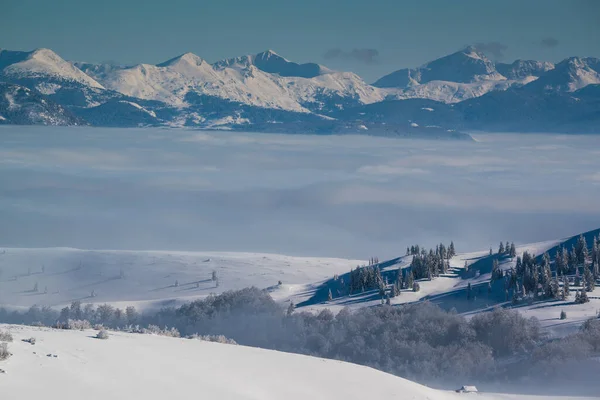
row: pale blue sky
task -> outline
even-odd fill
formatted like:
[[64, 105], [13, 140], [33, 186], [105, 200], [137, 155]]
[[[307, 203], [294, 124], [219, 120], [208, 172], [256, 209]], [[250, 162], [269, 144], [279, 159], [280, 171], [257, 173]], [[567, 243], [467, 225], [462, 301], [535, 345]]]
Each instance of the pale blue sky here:
[[0, 0], [0, 48], [27, 50], [39, 47], [50, 47], [66, 59], [95, 62], [110, 61], [128, 64], [141, 62], [157, 63], [190, 50], [211, 62], [223, 58], [258, 52], [271, 48], [289, 59], [300, 62], [315, 61], [336, 69], [354, 71], [370, 81], [399, 68], [416, 66], [472, 43], [484, 43], [503, 61], [526, 58], [556, 61], [572, 55], [600, 57], [600, 1], [592, 0], [502, 0], [496, 1], [474, 0], [362, 0], [333, 1], [329, 0], [273, 1], [269, 0], [223, 0], [213, 1], [175, 0], [165, 1], [118, 0], [91, 1], [85, 0]]

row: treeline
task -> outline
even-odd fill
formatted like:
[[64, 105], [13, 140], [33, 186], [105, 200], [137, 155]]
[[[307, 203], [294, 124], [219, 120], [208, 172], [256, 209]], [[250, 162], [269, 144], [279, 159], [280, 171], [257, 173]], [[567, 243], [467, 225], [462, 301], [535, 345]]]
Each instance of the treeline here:
[[[428, 382], [450, 376], [454, 379], [501, 379], [513, 374], [527, 376], [543, 366], [545, 374], [556, 373], [559, 377], [565, 360], [581, 361], [581, 355], [592, 356], [600, 350], [600, 319], [589, 322], [574, 336], [547, 343], [541, 332], [537, 320], [524, 318], [517, 311], [504, 309], [477, 315], [468, 320], [454, 312], [446, 312], [434, 305], [425, 303], [391, 307], [387, 306], [363, 308], [353, 311], [345, 309], [335, 315], [327, 309], [317, 314], [294, 311], [292, 305], [285, 310], [265, 292], [254, 288], [228, 292], [174, 308], [166, 308], [154, 313], [141, 314], [130, 308], [124, 314], [109, 306], [94, 307], [75, 303], [59, 312], [50, 309], [33, 307], [27, 313], [0, 311], [0, 322], [53, 325], [70, 323], [63, 318], [90, 318], [95, 323], [101, 323], [116, 329], [132, 330], [130, 323], [161, 328], [161, 332], [172, 332], [175, 328], [182, 336], [205, 335], [223, 335], [240, 344], [342, 360], [362, 364], [423, 382]], [[548, 371], [548, 365], [556, 365], [556, 370]], [[560, 352], [552, 352], [558, 345]]]

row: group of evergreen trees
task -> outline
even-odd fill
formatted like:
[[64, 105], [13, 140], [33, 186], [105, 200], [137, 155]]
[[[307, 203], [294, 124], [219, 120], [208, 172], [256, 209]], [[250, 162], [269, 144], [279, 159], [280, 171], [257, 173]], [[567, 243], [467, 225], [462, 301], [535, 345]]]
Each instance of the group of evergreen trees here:
[[448, 272], [449, 264], [449, 259], [455, 255], [454, 246], [452, 242], [448, 249], [442, 244], [438, 245], [435, 250], [431, 249], [427, 252], [423, 248], [419, 254], [414, 254], [410, 267], [415, 279], [431, 279], [440, 275]]
[[[510, 290], [513, 294], [513, 300], [530, 297], [536, 298], [550, 298], [566, 300], [570, 293], [570, 276], [573, 276], [573, 284], [578, 288], [575, 299], [576, 303], [584, 303], [589, 301], [587, 293], [594, 290], [597, 281], [600, 277], [600, 236], [595, 238], [590, 252], [584, 237], [580, 236], [570, 251], [561, 247], [557, 251], [553, 261], [546, 252], [538, 263], [535, 256], [526, 251], [522, 256], [517, 258], [515, 267], [505, 271], [500, 270], [497, 259], [493, 261], [491, 280], [493, 282], [499, 279], [505, 278], [505, 289], [507, 297]], [[510, 246], [508, 254], [501, 242], [500, 250], [512, 257], [513, 245]]]
[[[447, 247], [442, 243], [436, 246], [435, 254], [445, 259], [449, 259], [456, 255], [455, 249], [453, 241], [451, 241], [450, 245]], [[406, 248], [406, 255], [419, 255], [426, 254], [424, 248], [422, 248], [418, 245], [414, 245]], [[431, 249], [430, 252], [434, 250]]]
[[376, 264], [359, 267], [350, 271], [349, 284], [349, 294], [353, 294], [371, 290], [378, 289], [381, 291], [385, 291], [385, 286], [386, 286], [379, 267]]
[[[508, 257], [513, 258], [516, 256], [516, 248], [514, 244], [514, 242], [509, 244], [508, 240], [505, 245], [503, 242], [500, 242], [498, 251], [498, 255], [510, 256]], [[490, 247], [490, 255], [492, 255], [492, 251]]]
[[[339, 282], [338, 294], [348, 293], [353, 294], [378, 289], [382, 299], [400, 295], [402, 288], [417, 291], [421, 288], [416, 281], [420, 279], [431, 279], [448, 272], [450, 258], [456, 255], [454, 243], [452, 241], [449, 246], [442, 244], [437, 245], [435, 249], [426, 250], [418, 245], [408, 246], [406, 254], [413, 256], [410, 267], [405, 269], [399, 268], [391, 284], [388, 283], [388, 279], [382, 276], [377, 257], [370, 258], [368, 266], [358, 266], [350, 271], [347, 288], [343, 279], [336, 276], [333, 280]], [[333, 295], [328, 295], [330, 301]]]

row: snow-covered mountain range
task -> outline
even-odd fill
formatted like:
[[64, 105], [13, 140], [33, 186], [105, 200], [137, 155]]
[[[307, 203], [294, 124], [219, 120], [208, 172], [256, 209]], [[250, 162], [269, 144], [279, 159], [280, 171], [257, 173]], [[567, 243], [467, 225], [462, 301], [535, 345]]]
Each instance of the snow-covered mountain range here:
[[[40, 96], [27, 102], [37, 102], [47, 116], [51, 109], [72, 114], [71, 118], [33, 116], [28, 119], [11, 117], [5, 94], [0, 106], [0, 123], [33, 123], [62, 124], [85, 123], [102, 126], [195, 126], [203, 128], [312, 132], [405, 134], [417, 127], [442, 132], [470, 129], [509, 130], [539, 130], [554, 127], [558, 130], [589, 132], [599, 131], [594, 115], [600, 113], [598, 102], [580, 94], [578, 90], [600, 83], [600, 60], [593, 58], [569, 58], [557, 64], [528, 60], [517, 60], [511, 64], [495, 63], [475, 47], [471, 46], [417, 68], [401, 69], [383, 77], [370, 85], [354, 73], [335, 71], [315, 63], [300, 64], [290, 61], [270, 50], [254, 55], [248, 55], [210, 63], [195, 54], [187, 53], [156, 65], [144, 64], [121, 66], [66, 61], [48, 48], [28, 52], [0, 50], [0, 82], [28, 89]], [[537, 113], [523, 127], [520, 114], [513, 115], [511, 109], [518, 109], [534, 107]], [[492, 103], [501, 102], [510, 97], [509, 109], [490, 108]], [[582, 123], [577, 119], [582, 113], [593, 116]], [[556, 115], [556, 103], [565, 109]], [[378, 111], [382, 110], [394, 110], [392, 116]], [[406, 114], [406, 108], [421, 110]]]

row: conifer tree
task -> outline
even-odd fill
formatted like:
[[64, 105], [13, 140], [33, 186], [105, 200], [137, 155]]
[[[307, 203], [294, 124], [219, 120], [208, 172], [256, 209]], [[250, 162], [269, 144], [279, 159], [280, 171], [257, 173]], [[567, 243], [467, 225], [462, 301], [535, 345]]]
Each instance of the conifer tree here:
[[498, 253], [500, 255], [504, 254], [505, 251], [504, 244], [503, 242], [500, 242]]
[[513, 243], [511, 243], [509, 252], [509, 256], [512, 258], [516, 257], [516, 248], [513, 241]]
[[397, 273], [397, 277], [396, 281], [398, 289], [402, 289], [403, 285], [403, 275], [402, 270], [399, 266]]
[[492, 266], [491, 279], [492, 282], [497, 279], [498, 279], [499, 267], [497, 259], [494, 259], [493, 262]]
[[584, 290], [585, 290], [589, 292], [593, 291], [595, 288], [595, 280], [590, 270], [587, 266], [584, 266], [584, 277], [585, 285]]
[[407, 274], [406, 281], [406, 287], [410, 289], [411, 288], [413, 287], [414, 279], [414, 275], [412, 271], [413, 270], [409, 270]]
[[563, 276], [563, 300], [565, 300], [570, 294], [570, 287], [568, 277]]

